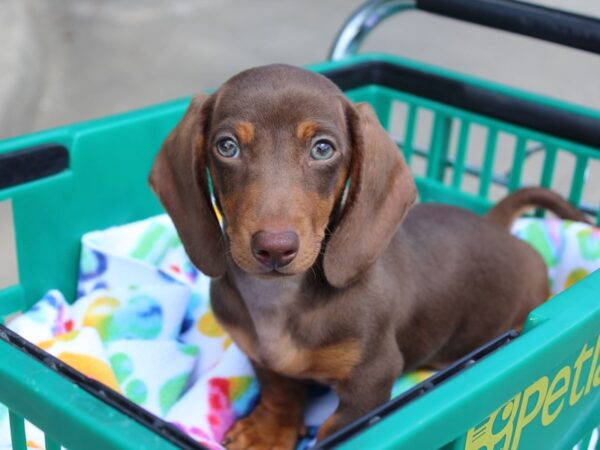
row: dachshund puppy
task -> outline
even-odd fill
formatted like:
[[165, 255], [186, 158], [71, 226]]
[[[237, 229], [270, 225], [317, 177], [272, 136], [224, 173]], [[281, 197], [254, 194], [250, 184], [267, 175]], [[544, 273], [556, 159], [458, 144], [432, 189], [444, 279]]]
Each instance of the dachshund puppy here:
[[[306, 379], [333, 386], [340, 399], [338, 408], [318, 432], [320, 440], [389, 399], [392, 383], [403, 371], [423, 365], [438, 366], [448, 364], [510, 328], [522, 325], [529, 311], [549, 297], [546, 268], [540, 256], [531, 247], [510, 235], [508, 228], [517, 211], [529, 204], [547, 206], [564, 216], [581, 217], [580, 213], [555, 194], [535, 187], [509, 196], [483, 218], [461, 209], [439, 204], [414, 204], [416, 196], [414, 181], [402, 154], [383, 129], [370, 106], [350, 103], [334, 84], [321, 75], [290, 66], [275, 65], [249, 69], [228, 80], [214, 95], [196, 95], [182, 120], [166, 140], [157, 157], [149, 181], [174, 223], [190, 258], [199, 269], [212, 278], [211, 303], [218, 321], [253, 362], [261, 388], [261, 399], [252, 413], [229, 430], [225, 443], [231, 449], [292, 449], [302, 429]], [[209, 179], [223, 220], [222, 229], [212, 208]]]

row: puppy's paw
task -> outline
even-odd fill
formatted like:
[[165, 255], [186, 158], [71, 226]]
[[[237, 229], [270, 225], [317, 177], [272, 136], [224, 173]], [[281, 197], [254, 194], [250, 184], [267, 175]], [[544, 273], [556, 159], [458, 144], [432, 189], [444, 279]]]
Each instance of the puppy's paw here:
[[306, 429], [300, 422], [290, 421], [288, 417], [282, 417], [271, 414], [259, 405], [251, 415], [235, 423], [233, 427], [227, 433], [223, 441], [223, 445], [229, 450], [292, 450], [295, 448], [298, 438], [306, 433]]
[[328, 418], [321, 426], [318, 431], [317, 436], [317, 441], [320, 442], [331, 434], [339, 428], [339, 414], [334, 414]]

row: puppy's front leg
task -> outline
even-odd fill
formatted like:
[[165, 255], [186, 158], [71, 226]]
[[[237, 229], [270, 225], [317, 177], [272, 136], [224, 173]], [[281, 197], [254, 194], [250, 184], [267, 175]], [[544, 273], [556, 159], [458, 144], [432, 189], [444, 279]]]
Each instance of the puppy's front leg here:
[[293, 450], [300, 435], [304, 433], [303, 416], [305, 402], [306, 388], [301, 382], [287, 378], [268, 370], [254, 365], [255, 371], [261, 388], [260, 401], [249, 416], [235, 423], [226, 436], [223, 443], [229, 450], [241, 450], [245, 449], [262, 450]]
[[355, 368], [348, 379], [336, 382], [333, 386], [339, 398], [339, 404], [333, 415], [326, 420], [319, 430], [317, 437], [319, 441], [325, 438], [390, 399], [391, 391], [395, 379], [401, 374], [403, 365], [403, 358], [397, 350], [382, 354], [363, 363]]

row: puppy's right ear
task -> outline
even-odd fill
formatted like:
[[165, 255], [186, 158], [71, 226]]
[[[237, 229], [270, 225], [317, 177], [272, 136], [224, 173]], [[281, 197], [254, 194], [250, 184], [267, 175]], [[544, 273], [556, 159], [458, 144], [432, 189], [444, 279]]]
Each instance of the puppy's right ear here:
[[204, 136], [212, 110], [214, 98], [201, 94], [193, 99], [183, 118], [173, 131], [169, 134], [157, 156], [149, 178], [149, 183], [172, 219], [186, 251], [190, 259], [196, 267], [208, 276], [219, 277], [225, 272], [225, 246], [220, 226], [211, 202], [206, 173], [206, 145]]

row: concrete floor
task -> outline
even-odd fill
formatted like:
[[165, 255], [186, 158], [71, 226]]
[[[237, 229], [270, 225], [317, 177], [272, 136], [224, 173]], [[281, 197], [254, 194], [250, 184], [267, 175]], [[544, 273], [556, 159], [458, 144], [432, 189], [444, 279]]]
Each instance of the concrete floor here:
[[[12, 136], [137, 108], [215, 87], [230, 76], [247, 67], [276, 62], [303, 65], [323, 60], [340, 26], [361, 0], [102, 0], [0, 0], [0, 120], [0, 138]], [[590, 107], [600, 110], [600, 56], [418, 12], [410, 12], [385, 21], [366, 41], [363, 50], [395, 53]], [[596, 0], [539, 0], [544, 4], [600, 17], [600, 3]], [[600, 197], [600, 163], [590, 168], [586, 198], [597, 205]], [[568, 171], [558, 177], [558, 187], [568, 186]]]

